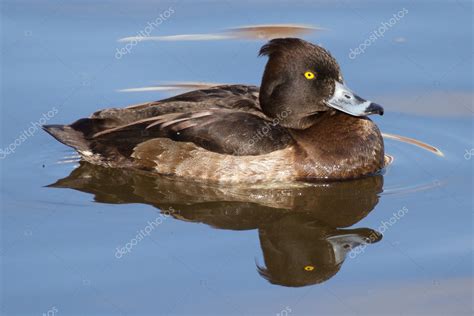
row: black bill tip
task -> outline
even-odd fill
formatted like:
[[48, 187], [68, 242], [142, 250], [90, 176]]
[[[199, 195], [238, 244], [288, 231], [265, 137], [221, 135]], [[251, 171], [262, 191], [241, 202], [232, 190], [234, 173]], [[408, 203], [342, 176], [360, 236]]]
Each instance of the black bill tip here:
[[367, 108], [366, 111], [367, 114], [377, 114], [382, 115], [384, 114], [384, 110], [382, 106], [378, 104], [372, 102]]

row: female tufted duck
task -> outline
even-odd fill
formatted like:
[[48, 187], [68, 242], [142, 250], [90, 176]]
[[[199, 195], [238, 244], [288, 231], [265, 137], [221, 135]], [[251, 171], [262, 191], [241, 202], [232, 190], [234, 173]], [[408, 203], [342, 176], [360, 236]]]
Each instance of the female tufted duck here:
[[263, 76], [261, 87], [242, 85], [224, 85], [190, 92], [166, 99], [123, 108], [104, 109], [68, 125], [47, 125], [43, 128], [59, 141], [77, 150], [86, 161], [103, 166], [133, 168], [169, 175], [208, 181], [227, 182], [243, 182], [292, 181], [321, 179], [340, 180], [360, 177], [376, 173], [384, 167], [384, 144], [379, 128], [366, 116], [372, 114], [383, 114], [383, 107], [361, 98], [345, 87], [339, 67], [335, 59], [323, 48], [296, 38], [272, 39], [260, 49], [260, 54], [269, 57]]

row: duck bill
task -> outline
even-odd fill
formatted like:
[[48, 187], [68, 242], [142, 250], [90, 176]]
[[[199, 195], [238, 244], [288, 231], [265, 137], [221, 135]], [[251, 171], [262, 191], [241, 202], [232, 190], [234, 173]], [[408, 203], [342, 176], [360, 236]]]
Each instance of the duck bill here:
[[384, 111], [383, 107], [377, 104], [370, 101], [364, 99], [358, 96], [345, 86], [337, 81], [335, 81], [335, 86], [334, 93], [331, 98], [326, 101], [326, 105], [333, 108], [351, 115], [356, 116], [365, 116], [373, 114], [378, 114], [383, 115]]
[[336, 263], [340, 263], [344, 260], [347, 253], [351, 251], [351, 250], [360, 246], [375, 243], [382, 239], [382, 234], [374, 230], [366, 228], [358, 228], [354, 229], [340, 230], [337, 233], [327, 238], [327, 240], [331, 245], [334, 252], [334, 256]]

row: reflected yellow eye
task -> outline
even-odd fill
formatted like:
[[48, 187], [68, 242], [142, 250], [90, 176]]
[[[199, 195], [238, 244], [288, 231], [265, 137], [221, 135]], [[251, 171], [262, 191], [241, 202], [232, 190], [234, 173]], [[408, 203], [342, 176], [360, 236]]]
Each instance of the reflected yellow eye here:
[[309, 80], [311, 80], [315, 78], [316, 77], [315, 73], [314, 73], [310, 71], [306, 71], [304, 74], [305, 78]]
[[312, 271], [316, 268], [314, 266], [308, 265], [309, 266], [305, 266], [304, 269], [306, 271]]

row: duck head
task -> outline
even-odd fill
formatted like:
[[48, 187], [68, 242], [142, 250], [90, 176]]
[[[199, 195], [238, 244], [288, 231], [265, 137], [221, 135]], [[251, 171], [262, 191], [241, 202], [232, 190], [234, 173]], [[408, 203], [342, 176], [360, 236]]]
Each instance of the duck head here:
[[381, 241], [382, 235], [378, 232], [368, 228], [361, 228], [345, 229], [332, 227], [314, 217], [315, 214], [298, 212], [294, 212], [286, 215], [277, 220], [259, 227], [259, 236], [265, 265], [257, 265], [258, 273], [270, 283], [290, 287], [299, 287], [322, 283], [336, 275], [347, 257], [353, 258], [362, 253], [367, 245]]
[[271, 40], [261, 48], [259, 55], [264, 55], [269, 57], [262, 80], [260, 91], [260, 102], [263, 112], [271, 118], [278, 119], [280, 124], [285, 127], [299, 129], [307, 128], [314, 123], [320, 113], [330, 111], [340, 111], [353, 116], [364, 117], [371, 114], [378, 114], [383, 115], [383, 108], [379, 105], [358, 96], [344, 85], [343, 78], [338, 63], [324, 48], [296, 38], [282, 38]]

